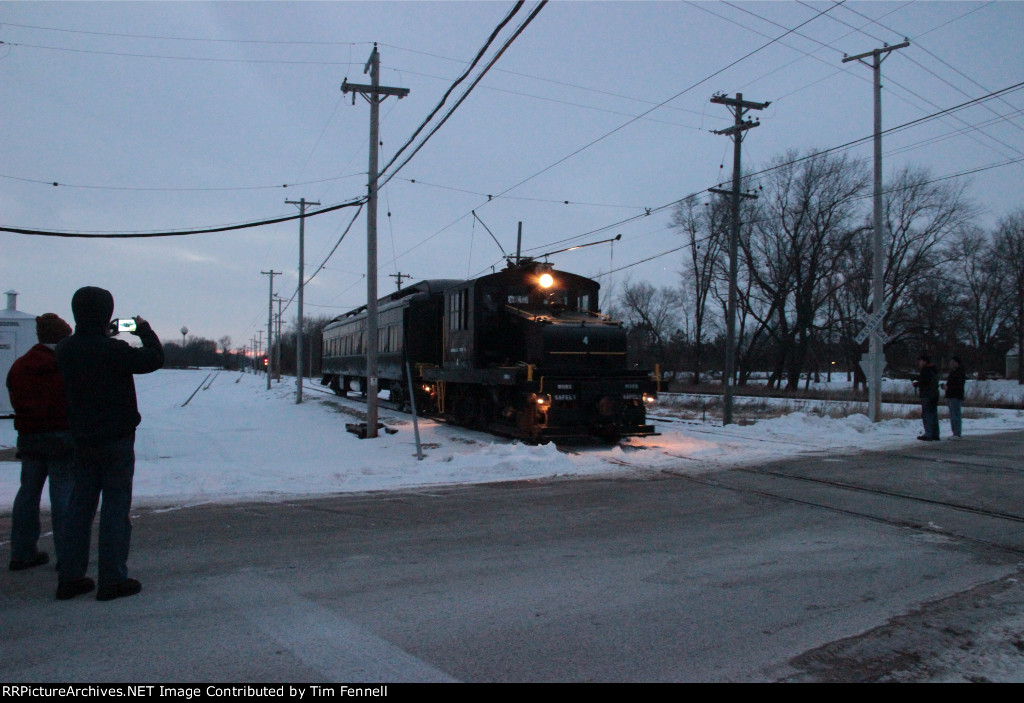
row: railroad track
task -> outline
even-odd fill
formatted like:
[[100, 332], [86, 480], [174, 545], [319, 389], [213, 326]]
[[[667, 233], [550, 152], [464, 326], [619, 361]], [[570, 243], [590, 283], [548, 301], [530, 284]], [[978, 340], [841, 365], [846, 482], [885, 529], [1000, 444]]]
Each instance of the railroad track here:
[[[840, 404], [855, 403], [868, 404], [867, 398], [840, 398], [823, 396], [819, 397], [809, 396], [793, 396], [782, 393], [771, 393], [747, 395], [738, 395], [734, 393], [733, 397], [735, 401], [782, 400], [796, 404], [807, 403], [833, 403]], [[1021, 410], [1024, 406], [1021, 402], [1002, 402], [980, 401], [969, 397], [965, 402], [965, 407], [979, 408]], [[676, 397], [702, 398], [710, 400], [723, 398], [722, 394], [699, 391], [684, 391], [666, 392], [659, 392], [659, 397], [671, 398]], [[919, 406], [921, 401], [912, 397], [886, 397], [883, 402], [888, 405], [913, 406]]]
[[[712, 474], [694, 475], [668, 469], [662, 472], [704, 486], [817, 508], [903, 528], [909, 528], [1024, 556], [1024, 506], [1018, 511], [996, 510], [961, 500], [930, 497], [914, 493], [911, 487], [876, 487], [830, 478], [797, 474], [770, 468], [739, 467]], [[1006, 468], [967, 462], [957, 462], [959, 466], [998, 469]], [[927, 457], [911, 456], [906, 458], [917, 461], [931, 461]]]

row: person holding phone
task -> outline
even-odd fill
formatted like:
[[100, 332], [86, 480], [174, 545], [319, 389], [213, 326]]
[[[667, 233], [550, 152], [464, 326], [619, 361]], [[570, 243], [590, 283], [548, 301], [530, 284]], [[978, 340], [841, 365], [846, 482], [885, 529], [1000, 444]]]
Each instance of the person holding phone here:
[[140, 581], [128, 577], [127, 564], [131, 532], [130, 512], [135, 461], [134, 446], [136, 427], [141, 423], [133, 375], [158, 371], [164, 364], [163, 348], [151, 326], [141, 317], [133, 318], [142, 347], [133, 347], [111, 334], [110, 323], [114, 308], [113, 298], [109, 291], [91, 286], [78, 289], [72, 299], [72, 309], [76, 323], [75, 333], [61, 342], [56, 349], [57, 365], [64, 378], [67, 397], [69, 426], [75, 441], [74, 484], [69, 512], [65, 524], [65, 553], [60, 560], [57, 599], [66, 600], [93, 590], [97, 585], [86, 574], [89, 558], [91, 527], [102, 495], [98, 552], [99, 558], [97, 600], [105, 601], [136, 594], [141, 591]]

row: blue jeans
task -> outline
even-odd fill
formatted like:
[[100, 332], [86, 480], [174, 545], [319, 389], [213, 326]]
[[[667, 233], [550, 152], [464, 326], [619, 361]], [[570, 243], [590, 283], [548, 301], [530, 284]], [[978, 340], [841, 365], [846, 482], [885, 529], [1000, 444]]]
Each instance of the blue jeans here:
[[102, 495], [98, 549], [99, 562], [98, 575], [98, 587], [117, 585], [127, 579], [127, 560], [130, 547], [131, 525], [129, 513], [131, 507], [135, 458], [134, 449], [134, 434], [96, 446], [77, 446], [74, 468], [75, 481], [66, 528], [67, 559], [62, 558], [60, 565], [60, 581], [68, 581], [85, 577], [88, 566], [92, 524]]
[[954, 398], [947, 398], [947, 404], [949, 409], [951, 429], [954, 436], [960, 437], [962, 432], [962, 399]]
[[940, 437], [939, 432], [938, 403], [930, 401], [924, 401], [922, 404], [922, 418], [924, 429], [924, 436], [937, 441]]
[[[20, 487], [16, 495], [12, 512], [11, 545], [11, 561], [28, 561], [36, 557], [41, 529], [39, 502], [45, 482], [49, 479], [49, 492], [51, 507], [51, 522], [57, 561], [62, 558], [64, 524], [68, 510], [73, 485], [72, 470], [73, 455], [70, 451], [70, 437], [65, 433], [42, 433], [26, 437], [24, 442], [19, 436], [19, 450], [22, 460]], [[44, 453], [35, 451], [42, 446], [48, 446], [51, 451]]]

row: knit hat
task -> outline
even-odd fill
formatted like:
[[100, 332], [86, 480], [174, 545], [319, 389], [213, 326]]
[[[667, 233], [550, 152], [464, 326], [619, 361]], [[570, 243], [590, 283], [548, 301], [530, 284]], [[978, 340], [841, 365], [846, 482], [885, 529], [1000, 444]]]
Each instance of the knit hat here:
[[39, 342], [45, 344], [55, 344], [72, 334], [71, 326], [55, 313], [46, 313], [36, 318], [36, 331]]

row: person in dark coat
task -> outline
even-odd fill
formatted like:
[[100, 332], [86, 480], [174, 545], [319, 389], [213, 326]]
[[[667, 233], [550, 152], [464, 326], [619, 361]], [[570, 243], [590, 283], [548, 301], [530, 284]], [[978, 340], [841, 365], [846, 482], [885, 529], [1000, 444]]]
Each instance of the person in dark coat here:
[[36, 332], [39, 343], [13, 363], [6, 378], [6, 384], [15, 414], [14, 425], [18, 433], [17, 451], [22, 463], [20, 484], [12, 510], [10, 571], [19, 571], [48, 563], [50, 555], [37, 549], [41, 530], [39, 503], [43, 488], [48, 479], [54, 545], [58, 562], [63, 558], [63, 527], [71, 497], [73, 447], [72, 438], [68, 428], [67, 405], [63, 379], [58, 370], [54, 351], [57, 343], [72, 334], [70, 326], [55, 313], [47, 313], [36, 318]]
[[952, 356], [950, 362], [950, 370], [945, 383], [947, 407], [949, 408], [952, 438], [958, 440], [962, 438], [962, 405], [964, 394], [966, 376], [959, 356]]
[[920, 354], [918, 361], [920, 375], [912, 384], [917, 388], [922, 407], [922, 418], [924, 433], [917, 439], [925, 441], [936, 441], [940, 440], [939, 431], [938, 411], [939, 395], [939, 374], [928, 354]]
[[97, 600], [104, 601], [140, 593], [140, 581], [128, 577], [127, 564], [131, 532], [130, 512], [135, 461], [134, 446], [136, 428], [140, 423], [133, 375], [153, 372], [161, 368], [164, 361], [163, 347], [148, 322], [137, 316], [135, 334], [142, 342], [142, 348], [132, 347], [124, 341], [113, 338], [108, 330], [114, 308], [113, 296], [101, 287], [83, 287], [71, 299], [76, 325], [75, 333], [56, 347], [57, 364], [64, 378], [69, 405], [69, 425], [75, 441], [74, 486], [65, 537], [67, 557], [60, 560], [57, 599], [66, 600], [92, 590], [96, 585], [86, 574], [89, 558], [91, 527], [102, 495], [98, 550], [99, 558]]

